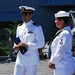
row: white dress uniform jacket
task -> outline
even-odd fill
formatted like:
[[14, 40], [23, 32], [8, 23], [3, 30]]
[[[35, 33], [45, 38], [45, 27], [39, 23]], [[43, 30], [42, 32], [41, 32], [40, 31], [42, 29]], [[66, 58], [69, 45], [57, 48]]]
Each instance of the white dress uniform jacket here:
[[30, 66], [35, 65], [39, 63], [39, 56], [38, 49], [43, 47], [44, 45], [44, 37], [43, 32], [41, 26], [37, 26], [33, 25], [33, 21], [31, 19], [31, 21], [27, 23], [23, 23], [21, 26], [17, 27], [17, 31], [16, 35], [17, 33], [16, 37], [19, 37], [21, 41], [23, 41], [27, 43], [28, 45], [27, 52], [26, 53], [22, 55], [20, 51], [18, 53], [16, 61], [16, 64], [21, 64], [25, 66]]
[[74, 70], [74, 66], [75, 68], [74, 63], [74, 58], [73, 60], [71, 49], [72, 51], [72, 37], [71, 30], [69, 26], [67, 26], [63, 28], [61, 33], [57, 36], [55, 37], [51, 45], [51, 53], [52, 51], [51, 57], [49, 61], [51, 63], [55, 64], [55, 66], [54, 75], [72, 75], [72, 74]]

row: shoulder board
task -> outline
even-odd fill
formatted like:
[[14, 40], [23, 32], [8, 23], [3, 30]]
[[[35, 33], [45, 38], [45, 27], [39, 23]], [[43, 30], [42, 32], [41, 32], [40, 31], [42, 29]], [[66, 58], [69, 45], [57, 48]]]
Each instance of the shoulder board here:
[[36, 26], [40, 26], [40, 25], [34, 22], [33, 25]]

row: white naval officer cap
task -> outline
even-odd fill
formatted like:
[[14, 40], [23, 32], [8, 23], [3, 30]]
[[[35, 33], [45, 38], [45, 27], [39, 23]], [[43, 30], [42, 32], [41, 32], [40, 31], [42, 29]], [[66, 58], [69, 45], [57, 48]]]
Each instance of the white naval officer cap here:
[[23, 13], [30, 13], [36, 10], [35, 9], [35, 8], [27, 6], [19, 6], [20, 11]]
[[58, 17], [69, 17], [69, 12], [64, 11], [60, 11], [56, 13], [55, 15], [56, 19]]

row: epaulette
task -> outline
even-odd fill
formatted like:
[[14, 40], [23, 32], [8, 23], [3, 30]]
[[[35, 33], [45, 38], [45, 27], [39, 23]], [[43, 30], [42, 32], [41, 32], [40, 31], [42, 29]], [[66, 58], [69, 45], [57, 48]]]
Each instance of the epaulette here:
[[34, 22], [33, 25], [37, 26], [41, 26], [40, 25]]

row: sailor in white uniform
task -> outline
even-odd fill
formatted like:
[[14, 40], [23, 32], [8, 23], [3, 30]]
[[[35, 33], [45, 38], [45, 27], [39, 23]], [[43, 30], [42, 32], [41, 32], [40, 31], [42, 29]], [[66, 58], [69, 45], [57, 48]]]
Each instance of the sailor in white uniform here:
[[49, 68], [54, 69], [54, 75], [72, 75], [74, 71], [75, 63], [74, 65], [74, 60], [72, 54], [72, 38], [71, 29], [69, 25], [68, 26], [69, 17], [69, 13], [65, 11], [59, 11], [59, 12], [55, 14], [55, 21], [56, 27], [60, 29], [60, 31], [56, 33], [56, 36], [53, 40], [51, 44], [51, 53], [52, 51], [51, 57], [49, 61], [48, 66]]
[[[16, 61], [14, 71], [14, 75], [36, 75], [37, 71], [37, 65], [39, 62], [39, 56], [38, 49], [43, 47], [45, 43], [44, 40], [44, 36], [43, 32], [42, 27], [38, 25], [31, 20], [33, 12], [34, 10], [35, 12], [35, 9], [31, 7], [25, 6], [20, 6], [19, 9], [21, 10], [23, 23], [22, 25], [17, 27], [17, 30], [16, 37], [19, 37], [21, 41], [18, 45], [14, 45], [13, 48], [15, 50], [19, 50]], [[21, 52], [19, 49], [20, 46], [22, 46], [26, 48], [28, 50], [25, 52]]]

